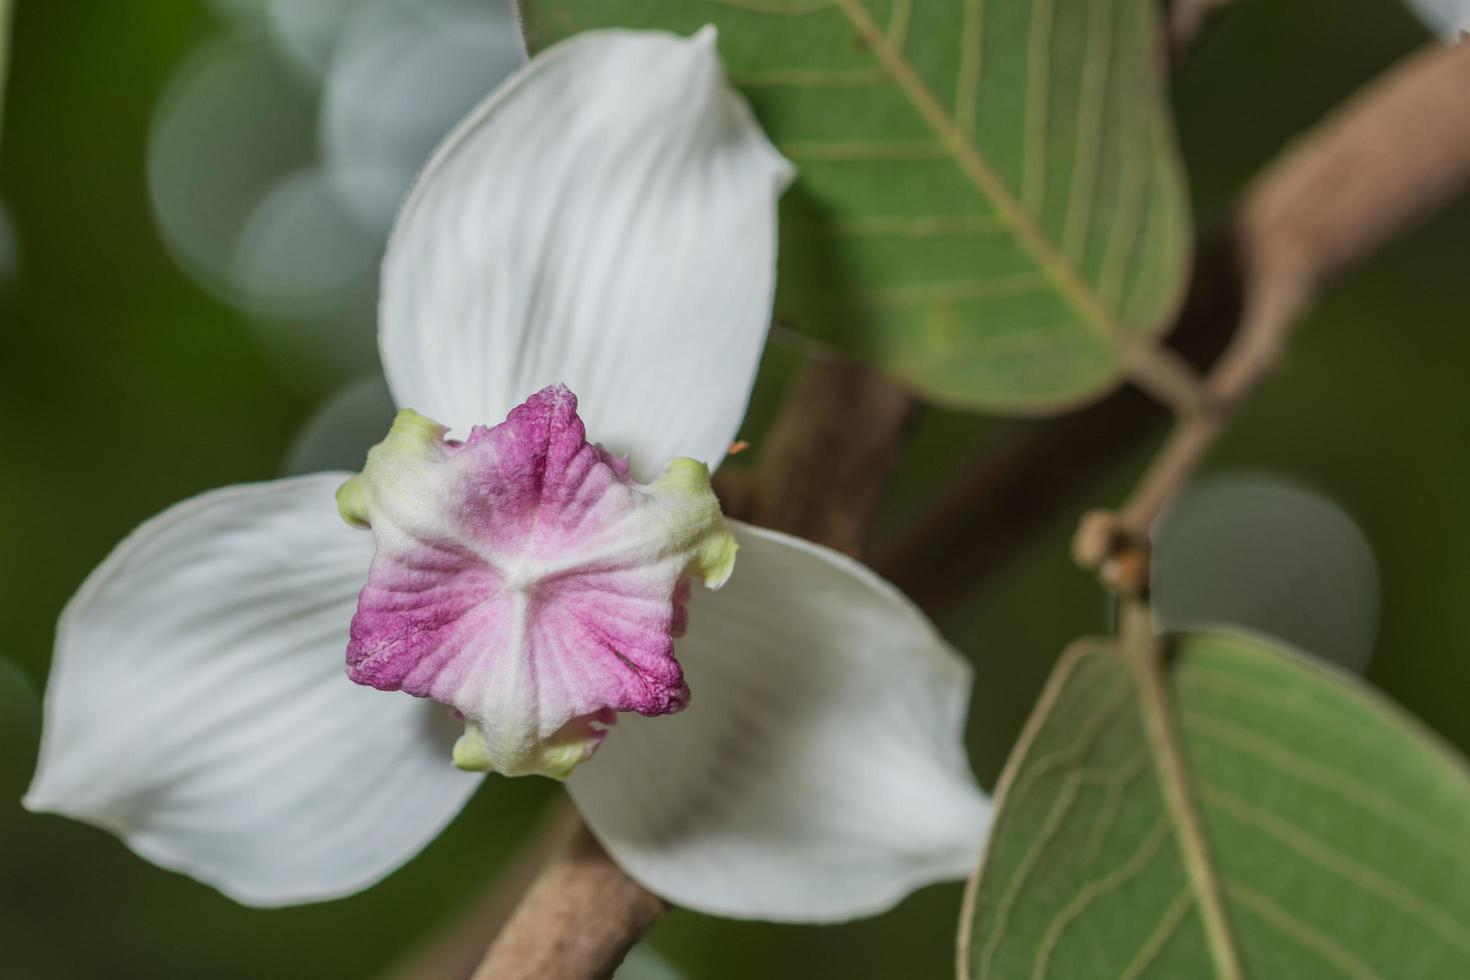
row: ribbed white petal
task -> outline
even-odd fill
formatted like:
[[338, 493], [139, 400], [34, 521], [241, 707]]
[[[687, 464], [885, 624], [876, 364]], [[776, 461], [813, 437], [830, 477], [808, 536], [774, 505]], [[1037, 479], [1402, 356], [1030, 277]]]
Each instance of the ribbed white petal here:
[[348, 625], [372, 555], [372, 538], [344, 525], [332, 494], [348, 475], [329, 473], [214, 491], [177, 505], [137, 529], [93, 573], [63, 613], [47, 695], [41, 759], [25, 805], [34, 810], [57, 812], [110, 829], [151, 862], [192, 875], [249, 904], [274, 905], [336, 897], [368, 886], [411, 858], [456, 814], [479, 780], [450, 766], [450, 747], [458, 729], [440, 706], [356, 686], [343, 675]]
[[647, 481], [673, 456], [691, 456], [716, 467], [743, 417], [766, 332], [774, 288], [776, 200], [792, 173], [724, 77], [711, 29], [692, 37], [621, 31], [583, 33], [542, 53], [458, 126], [426, 167], [399, 218], [384, 262], [380, 346], [397, 403], [446, 422], [460, 436], [474, 423], [498, 423], [512, 407], [546, 385], [564, 383], [578, 395], [591, 438], [617, 453], [632, 454], [634, 475]]
[[968, 876], [975, 864], [990, 817], [990, 804], [977, 788], [961, 742], [971, 677], [969, 669], [902, 595], [862, 566], [832, 551], [763, 529], [737, 526], [742, 548], [734, 575], [720, 593], [697, 593], [691, 605], [689, 633], [677, 647], [693, 697], [684, 713], [662, 718], [622, 717], [597, 754], [570, 777], [568, 787], [596, 836], [631, 875], [677, 904], [724, 916], [791, 921], [833, 921], [881, 912], [922, 884]]
[[1451, 43], [1458, 42], [1463, 33], [1470, 33], [1470, 0], [1408, 0], [1409, 5], [1419, 16], [1425, 25], [1447, 42]]

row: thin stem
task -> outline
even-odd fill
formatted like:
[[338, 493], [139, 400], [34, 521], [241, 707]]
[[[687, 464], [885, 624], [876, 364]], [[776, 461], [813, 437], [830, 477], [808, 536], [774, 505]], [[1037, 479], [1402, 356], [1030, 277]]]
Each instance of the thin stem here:
[[473, 980], [551, 980], [557, 978], [600, 980], [608, 979], [643, 934], [669, 910], [667, 904], [627, 876], [583, 826], [578, 828], [567, 851], [544, 870], [527, 892], [473, 975]]
[[1131, 539], [1141, 540], [1147, 537], [1148, 529], [1170, 499], [1189, 479], [1225, 427], [1224, 415], [1196, 415], [1180, 420], [1116, 517], [1115, 532]]
[[1124, 367], [1129, 379], [1137, 386], [1179, 416], [1196, 414], [1205, 408], [1208, 395], [1198, 373], [1186, 359], [1171, 349], [1154, 343], [1142, 343], [1124, 349]]
[[[880, 550], [874, 567], [932, 615], [939, 615], [1002, 573], [1019, 553], [1070, 506], [1074, 506], [1109, 469], [1124, 465], [1131, 454], [1171, 417], [1165, 408], [1133, 386], [1125, 386], [1085, 410], [1047, 419], [1014, 421], [984, 445], [981, 452], [907, 531]], [[1214, 235], [1197, 247], [1189, 294], [1169, 342], [1197, 370], [1217, 360], [1233, 334], [1238, 319], [1240, 279], [1233, 245]]]
[[1148, 531], [1168, 501], [1189, 479], [1245, 400], [1280, 361], [1290, 333], [1323, 281], [1373, 254], [1385, 241], [1452, 199], [1470, 182], [1470, 116], [1458, 110], [1470, 85], [1470, 43], [1451, 48], [1432, 47], [1406, 60], [1355, 98], [1294, 147], [1253, 184], [1239, 212], [1235, 231], [1243, 278], [1243, 316], [1228, 349], [1206, 376], [1201, 405], [1186, 414], [1117, 515], [1088, 514], [1074, 541], [1074, 555], [1083, 566], [1099, 568], [1106, 584], [1120, 592], [1138, 594], [1147, 588]]
[[483, 958], [487, 944], [503, 927], [544, 866], [567, 850], [581, 825], [580, 817], [568, 800], [558, 798], [541, 817], [536, 834], [515, 858], [453, 922], [408, 954], [380, 976], [379, 980], [468, 980]]

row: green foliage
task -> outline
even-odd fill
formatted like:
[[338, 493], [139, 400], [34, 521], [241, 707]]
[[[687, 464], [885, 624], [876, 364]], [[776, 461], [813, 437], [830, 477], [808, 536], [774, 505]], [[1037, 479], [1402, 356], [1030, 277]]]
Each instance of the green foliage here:
[[720, 52], [775, 143], [799, 167], [800, 177], [784, 202], [777, 318], [900, 375], [937, 400], [962, 408], [1049, 411], [1099, 394], [1117, 381], [1134, 348], [1164, 324], [1177, 301], [1186, 271], [1190, 221], [1161, 82], [1155, 0], [712, 0], [522, 0], [526, 33], [533, 52], [580, 30], [604, 27], [664, 28], [687, 34], [709, 21], [720, 28]]
[[[1187, 778], [1165, 782], [1170, 748], [1150, 733], [1148, 667], [1131, 667], [1121, 647], [1101, 642], [1081, 643], [1059, 665], [1003, 778], [995, 830], [967, 909], [968, 942], [961, 951], [971, 978], [1079, 977], [1440, 978], [1470, 977], [1470, 779], [1461, 761], [1398, 709], [1350, 678], [1255, 640], [1198, 634], [1173, 642], [1165, 680]], [[1211, 892], [1221, 912], [1220, 951], [1208, 939]], [[1194, 821], [1205, 847], [1192, 858], [1186, 846]]]

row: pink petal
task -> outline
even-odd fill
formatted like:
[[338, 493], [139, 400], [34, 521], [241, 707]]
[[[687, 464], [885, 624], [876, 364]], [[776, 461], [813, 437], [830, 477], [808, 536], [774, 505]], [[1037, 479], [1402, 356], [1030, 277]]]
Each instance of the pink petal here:
[[717, 586], [728, 574], [735, 550], [701, 464], [676, 460], [662, 479], [646, 487], [629, 479], [626, 464], [589, 443], [571, 391], [556, 385], [534, 395], [494, 428], [476, 427], [463, 445], [444, 440], [446, 429], [410, 411], [402, 412], [387, 440], [370, 453], [367, 468], [338, 494], [346, 518], [375, 531], [378, 549], [352, 625], [347, 657], [349, 676], [357, 683], [434, 699], [463, 713], [468, 732], [456, 749], [456, 763], [514, 774], [536, 772], [564, 776], [594, 751], [618, 711], [654, 716], [681, 710], [690, 696], [672, 645], [686, 623], [687, 579], [692, 573]]

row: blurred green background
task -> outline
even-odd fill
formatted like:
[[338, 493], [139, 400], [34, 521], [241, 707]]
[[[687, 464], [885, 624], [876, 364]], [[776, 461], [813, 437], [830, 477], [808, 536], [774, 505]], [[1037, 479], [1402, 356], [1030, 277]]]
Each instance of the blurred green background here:
[[[0, 268], [0, 860], [0, 976], [8, 978], [354, 978], [374, 975], [464, 905], [510, 856], [554, 791], [546, 782], [491, 779], [449, 831], [406, 868], [361, 897], [274, 912], [241, 908], [199, 884], [148, 865], [104, 832], [18, 807], [33, 765], [55, 616], [85, 575], [140, 520], [210, 486], [276, 477], [313, 410], [371, 367], [372, 316], [363, 303], [245, 315], [188, 277], [162, 240], [149, 198], [149, 130], [160, 98], [182, 64], [212, 38], [249, 36], [250, 26], [227, 26], [221, 3], [18, 2], [0, 164], [0, 195], [13, 223], [14, 257]], [[1320, 306], [1294, 344], [1288, 369], [1259, 392], [1208, 467], [1275, 471], [1319, 489], [1355, 517], [1377, 555], [1382, 584], [1382, 620], [1369, 678], [1461, 748], [1470, 747], [1467, 573], [1470, 411], [1463, 394], [1470, 349], [1464, 279], [1470, 256], [1470, 202], [1463, 201], [1389, 250]], [[1236, 0], [1175, 79], [1180, 128], [1202, 226], [1218, 219], [1242, 184], [1292, 136], [1427, 36], [1394, 0]], [[941, 625], [977, 666], [970, 743], [979, 776], [990, 786], [1053, 660], [1072, 638], [1107, 629], [1108, 607], [1096, 586], [1068, 563], [1067, 540], [1082, 508], [1119, 501], [1147, 455], [1125, 460], [1037, 539], [1025, 557]], [[824, 929], [727, 922], [676, 910], [647, 941], [688, 977], [950, 976], [960, 886], [930, 887], [880, 919]], [[888, 502], [883, 527], [896, 534], [941, 492], [952, 472], [1008, 423], [929, 413]], [[268, 128], [226, 134], [242, 154], [310, 155], [313, 94], [301, 68], [281, 59], [279, 104]], [[773, 350], [746, 433], [757, 444], [797, 355]]]

